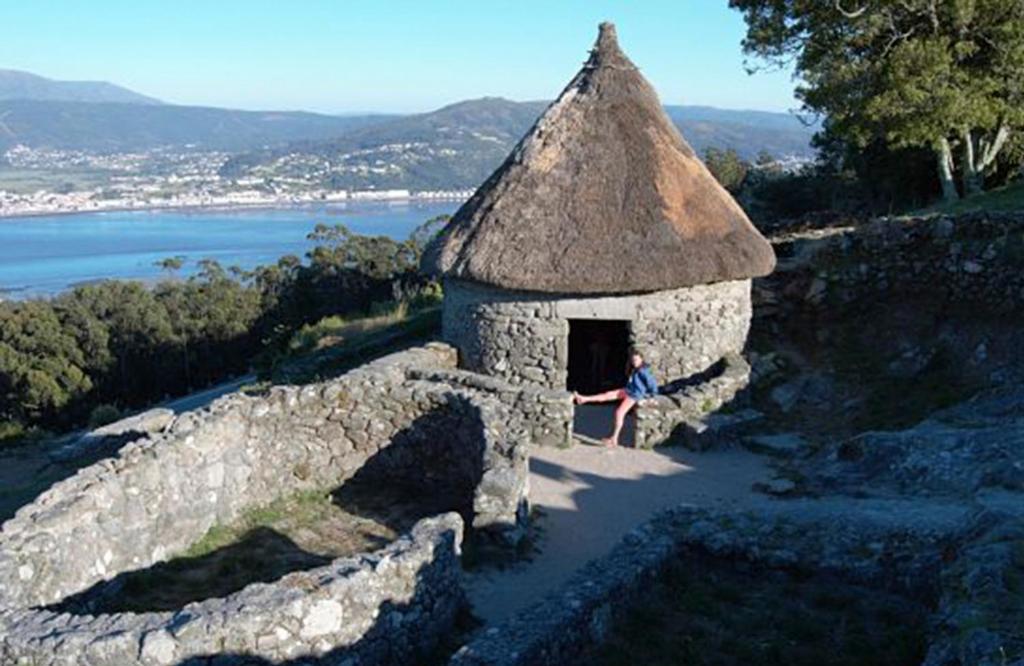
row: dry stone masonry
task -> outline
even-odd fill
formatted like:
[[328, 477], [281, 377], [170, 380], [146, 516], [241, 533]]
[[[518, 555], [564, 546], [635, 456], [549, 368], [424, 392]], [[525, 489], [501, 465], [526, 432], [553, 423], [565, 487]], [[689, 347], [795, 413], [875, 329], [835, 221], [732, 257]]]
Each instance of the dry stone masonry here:
[[21, 609], [0, 616], [0, 664], [29, 666], [109, 666], [219, 663], [270, 664], [307, 656], [326, 659], [323, 663], [411, 663], [434, 647], [438, 637], [449, 631], [463, 602], [459, 556], [463, 521], [456, 512], [421, 520], [410, 533], [383, 549], [360, 557], [340, 558], [321, 568], [289, 574], [272, 584], [253, 584], [228, 597], [189, 604], [177, 612], [125, 613], [94, 616]]
[[[191, 605], [177, 613], [73, 615], [40, 609], [118, 574], [151, 566], [184, 551], [215, 525], [229, 523], [249, 509], [302, 490], [334, 488], [355, 474], [372, 472], [384, 483], [416, 484], [425, 492], [442, 492], [462, 501], [464, 517], [481, 533], [513, 545], [523, 536], [527, 511], [527, 452], [532, 424], [485, 391], [410, 376], [414, 367], [442, 370], [454, 367], [455, 351], [443, 345], [430, 345], [377, 360], [332, 381], [300, 387], [276, 387], [266, 396], [229, 395], [203, 410], [178, 415], [162, 433], [124, 445], [115, 458], [103, 460], [54, 486], [2, 526], [0, 562], [0, 663], [85, 664], [175, 663], [180, 657], [232, 650], [273, 660], [289, 655], [368, 650], [359, 663], [387, 663], [394, 651], [427, 649], [448, 629], [462, 598], [457, 554], [463, 525], [457, 515], [420, 523], [410, 536], [373, 555], [332, 563], [324, 568], [249, 587], [232, 596]], [[370, 648], [370, 633], [396, 608], [387, 639]], [[76, 662], [78, 649], [91, 655]]]
[[670, 384], [662, 387], [663, 394], [643, 401], [636, 407], [635, 444], [638, 448], [651, 448], [669, 441], [699, 445], [708, 428], [707, 419], [735, 398], [749, 384], [750, 366], [740, 354], [729, 353], [696, 381], [681, 382], [677, 388]]
[[638, 295], [579, 296], [511, 291], [453, 279], [445, 280], [443, 332], [444, 339], [458, 349], [462, 368], [500, 378], [515, 385], [530, 383], [557, 390], [566, 389], [570, 319], [623, 320], [630, 322], [630, 338], [643, 352], [655, 375], [665, 382], [680, 379], [705, 371], [725, 356], [743, 351], [751, 321], [751, 280], [738, 280]]
[[[570, 359], [600, 344], [600, 331], [570, 347], [571, 321], [615, 329], [614, 356], [624, 358], [626, 341], [640, 348], [659, 380], [678, 389], [638, 408], [638, 444], [651, 447], [675, 436], [681, 422], [699, 430], [701, 414], [729, 402], [746, 383], [749, 369], [741, 357], [751, 322], [751, 279], [771, 273], [776, 261], [772, 248], [681, 137], [651, 87], [618, 46], [614, 26], [605, 23], [587, 63], [508, 158], [463, 207], [424, 253], [424, 267], [444, 277], [443, 333], [447, 341], [382, 358], [330, 381], [299, 387], [276, 387], [265, 396], [228, 395], [206, 409], [177, 416], [166, 427], [123, 446], [117, 454], [57, 484], [3, 526], [0, 540], [0, 662], [99, 665], [268, 662], [327, 655], [325, 663], [370, 664], [416, 660], [450, 629], [462, 597], [458, 559], [462, 522], [504, 544], [521, 544], [528, 514], [528, 446], [570, 444], [574, 409], [567, 389]], [[357, 475], [371, 475], [382, 483], [407, 485], [454, 499], [459, 512], [421, 521], [410, 534], [376, 553], [338, 561], [167, 613], [72, 615], [43, 608], [125, 572], [142, 569], [180, 554], [216, 525], [231, 522], [250, 509], [299, 491], [332, 488]], [[575, 596], [569, 608], [534, 618], [556, 643], [578, 636], [577, 619], [593, 629], [609, 614]], [[631, 565], [585, 588], [583, 596], [611, 591], [627, 597], [637, 573]], [[538, 652], [526, 643], [502, 658], [547, 663], [565, 650]], [[594, 386], [613, 382], [610, 341], [603, 369], [593, 353]], [[656, 563], [666, 549], [659, 546], [639, 562]], [[458, 659], [497, 652], [473, 648]]]
[[720, 562], [787, 570], [835, 578], [870, 589], [876, 588], [899, 594], [934, 610], [927, 639], [929, 646], [923, 666], [1018, 666], [1024, 663], [1018, 623], [1020, 619], [1019, 601], [1014, 601], [1013, 581], [1019, 566], [1014, 554], [1023, 534], [1020, 521], [954, 504], [930, 509], [917, 504], [878, 501], [859, 513], [819, 511], [802, 514], [774, 508], [749, 513], [684, 507], [668, 510], [631, 532], [607, 556], [592, 561], [536, 605], [483, 632], [453, 655], [450, 666], [553, 666], [575, 662], [584, 651], [605, 639], [614, 622], [623, 619], [635, 603], [642, 603], [643, 592], [671, 562], [694, 555], [710, 555]]
[[[459, 210], [423, 253], [422, 269], [444, 279], [443, 338], [459, 350], [459, 367], [518, 385], [594, 393], [622, 385], [628, 345], [636, 346], [661, 383], [687, 380], [744, 351], [751, 322], [751, 280], [771, 273], [776, 263], [773, 248], [752, 224], [742, 208], [712, 176], [666, 115], [654, 89], [620, 48], [614, 24], [601, 23], [597, 40], [584, 66], [497, 169]], [[665, 401], [643, 421], [642, 446], [660, 444], [689, 410]], [[733, 398], [716, 387], [708, 388], [708, 400], [723, 402]]]
[[898, 218], [881, 218], [862, 225], [783, 235], [775, 241], [782, 270], [764, 280], [764, 289], [758, 295], [758, 312], [761, 317], [780, 309], [783, 317], [788, 310], [808, 304], [832, 312], [881, 298], [892, 299], [895, 294], [917, 297], [925, 295], [954, 307], [970, 307], [1003, 314], [1019, 313], [1024, 305], [1024, 274], [1018, 269], [1024, 260], [1024, 214], [1017, 212], [981, 212], [954, 216]]

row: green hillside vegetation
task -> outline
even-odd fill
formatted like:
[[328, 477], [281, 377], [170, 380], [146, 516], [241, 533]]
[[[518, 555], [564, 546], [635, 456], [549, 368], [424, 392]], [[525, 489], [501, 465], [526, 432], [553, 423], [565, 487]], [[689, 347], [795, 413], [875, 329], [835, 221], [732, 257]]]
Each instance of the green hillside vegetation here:
[[[422, 247], [440, 222], [432, 220], [404, 242], [352, 234], [342, 226], [319, 225], [309, 236], [320, 244], [307, 255], [307, 263], [292, 255], [250, 272], [224, 268], [211, 259], [200, 262], [200, 273], [186, 280], [168, 279], [151, 289], [135, 281], [110, 281], [77, 288], [55, 298], [0, 303], [0, 443], [18, 443], [43, 431], [55, 432], [110, 418], [112, 405], [117, 411], [136, 409], [240, 375], [255, 366], [268, 375], [299, 353], [324, 347], [318, 340], [329, 335], [350, 342], [341, 356], [335, 354], [328, 360], [336, 366], [436, 327], [436, 309], [421, 317], [420, 310], [438, 300], [439, 289], [416, 272]], [[308, 326], [332, 316], [352, 319], [368, 314], [373, 318], [364, 323], [329, 319], [316, 327]], [[172, 258], [161, 263], [172, 273], [181, 264]], [[307, 372], [322, 372], [322, 366], [313, 364]], [[395, 327], [390, 335], [380, 335], [389, 327]]]
[[[331, 115], [292, 111], [249, 111], [165, 104], [108, 84], [80, 84], [96, 94], [75, 94], [75, 82], [67, 93], [53, 92], [58, 83], [23, 73], [0, 70], [0, 149], [19, 144], [31, 147], [106, 152], [147, 150], [158, 147], [192, 147], [209, 150], [254, 151], [289, 144], [284, 151], [332, 156], [355, 150], [372, 150], [393, 144], [424, 143], [435, 152], [448, 148], [462, 151], [462, 158], [449, 160], [428, 151], [412, 162], [412, 178], [431, 179], [453, 188], [461, 172], [459, 162], [467, 158], [491, 164], [502, 159], [549, 103], [544, 101], [515, 102], [495, 97], [459, 102], [428, 113], [405, 116], [382, 114]], [[778, 155], [810, 155], [812, 127], [807, 127], [791, 114], [755, 111], [727, 110], [696, 106], [666, 106], [666, 110], [698, 151], [710, 146], [735, 149], [749, 159], [763, 149]], [[244, 157], [236, 166], [257, 164], [279, 153], [273, 150]], [[477, 185], [488, 174], [471, 167], [467, 169]], [[106, 85], [124, 94], [101, 94]]]

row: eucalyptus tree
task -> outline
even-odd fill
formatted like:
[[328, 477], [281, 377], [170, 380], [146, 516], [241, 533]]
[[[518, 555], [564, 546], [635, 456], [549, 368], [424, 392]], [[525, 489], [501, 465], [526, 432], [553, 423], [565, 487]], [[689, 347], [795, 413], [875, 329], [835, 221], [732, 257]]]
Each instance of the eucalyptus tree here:
[[766, 64], [793, 63], [798, 79], [796, 93], [805, 110], [825, 116], [825, 129], [862, 148], [880, 139], [894, 149], [922, 147], [931, 150], [945, 199], [958, 199], [955, 177], [959, 174], [964, 195], [978, 193], [1003, 152], [1024, 128], [1024, 3], [1020, 0], [730, 0], [730, 6], [742, 12], [748, 25], [743, 50]]

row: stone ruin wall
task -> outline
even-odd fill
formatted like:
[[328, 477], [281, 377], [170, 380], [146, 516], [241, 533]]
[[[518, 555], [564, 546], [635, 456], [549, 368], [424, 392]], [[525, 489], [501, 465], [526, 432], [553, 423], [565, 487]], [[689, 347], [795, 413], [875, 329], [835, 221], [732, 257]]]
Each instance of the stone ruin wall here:
[[712, 369], [711, 375], [698, 382], [683, 386], [671, 393], [642, 401], [635, 409], [635, 436], [634, 445], [638, 448], [652, 448], [670, 441], [698, 444], [697, 440], [706, 426], [705, 419], [731, 401], [749, 385], [751, 367], [740, 354], [730, 353], [723, 357]]
[[569, 319], [613, 319], [630, 321], [631, 341], [645, 351], [645, 357], [660, 381], [668, 382], [704, 371], [728, 354], [743, 351], [751, 321], [751, 280], [740, 280], [647, 294], [602, 297], [557, 295], [510, 291], [448, 278], [445, 282], [443, 317], [443, 338], [459, 350], [459, 367], [502, 379], [514, 385], [532, 383], [556, 390], [565, 390], [567, 377]]
[[[576, 662], [592, 647], [605, 641], [616, 622], [625, 621], [632, 608], [671, 563], [696, 555], [709, 555], [723, 562], [826, 576], [869, 589], [876, 588], [904, 596], [935, 610], [926, 639], [929, 646], [923, 666], [1020, 664], [1024, 661], [989, 661], [981, 657], [985, 649], [1014, 633], [1010, 626], [1001, 637], [976, 624], [980, 611], [998, 595], [997, 585], [975, 590], [966, 600], [961, 590], [971, 587], [971, 572], [980, 569], [987, 575], [1002, 575], [1012, 543], [1006, 543], [1006, 528], [993, 527], [991, 515], [976, 515], [967, 507], [953, 508], [946, 517], [922, 519], [918, 527], [910, 529], [893, 515], [908, 508], [880, 505], [864, 516], [773, 511], [742, 512], [682, 506], [664, 511], [626, 535], [608, 555], [591, 561], [542, 600], [476, 637], [454, 654], [448, 666], [556, 666]], [[947, 562], [949, 548], [964, 548], [964, 561]], [[994, 548], [1001, 548], [998, 568], [986, 566]], [[983, 534], [978, 545], [969, 544], [979, 534]]]
[[[322, 652], [355, 640], [348, 627], [371, 627], [383, 604], [409, 605], [409, 600], [386, 589], [412, 589], [443, 621], [462, 599], [457, 553], [462, 522], [427, 525], [401, 547], [417, 565], [388, 569], [397, 579], [359, 595], [356, 582], [345, 583], [360, 602], [347, 610], [338, 631], [301, 630], [306, 625], [335, 627], [335, 619], [322, 619], [327, 607], [313, 600], [328, 583], [309, 572], [312, 587], [300, 602], [289, 576], [274, 584], [250, 586], [230, 597], [194, 604], [176, 614], [159, 613], [77, 616], [38, 609], [124, 572], [145, 568], [183, 551], [216, 524], [230, 523], [248, 509], [301, 490], [337, 487], [371, 460], [386, 482], [426, 481], [449, 489], [462, 487], [471, 503], [473, 527], [512, 542], [522, 536], [526, 516], [528, 435], [521, 418], [515, 419], [493, 396], [407, 376], [412, 367], [452, 368], [455, 351], [442, 345], [431, 345], [378, 360], [331, 381], [300, 387], [276, 387], [265, 397], [231, 394], [205, 409], [180, 415], [162, 434], [125, 445], [117, 457], [100, 462], [55, 485], [3, 525], [0, 555], [0, 654], [50, 659], [39, 663], [172, 663], [150, 655], [202, 654], [216, 637], [241, 651], [276, 658], [304, 649]], [[337, 580], [360, 579], [370, 560], [356, 558], [357, 564], [335, 561], [322, 571], [327, 577], [334, 566]], [[254, 621], [236, 607], [241, 597], [269, 605], [254, 607], [267, 617], [297, 615], [282, 625]], [[96, 642], [93, 661], [61, 661], [59, 644], [82, 646]], [[408, 630], [433, 641], [440, 633], [425, 626]]]
[[468, 371], [449, 368], [415, 368], [409, 371], [410, 377], [457, 386], [493, 397], [509, 407], [512, 417], [528, 435], [531, 444], [564, 448], [572, 445], [573, 404], [570, 393], [529, 385], [513, 386], [502, 380]]
[[0, 664], [15, 666], [97, 666], [223, 664], [279, 664], [307, 656], [317, 658], [319, 663], [387, 664], [412, 662], [435, 647], [439, 637], [449, 633], [464, 600], [461, 584], [460, 548], [463, 523], [457, 512], [420, 520], [412, 530], [385, 548], [371, 554], [337, 559], [322, 567], [289, 574], [270, 584], [252, 584], [227, 597], [191, 603], [178, 611], [100, 615], [75, 615], [47, 610], [19, 609], [0, 616]]
[[926, 296], [956, 308], [965, 308], [1002, 315], [1019, 314], [1024, 307], [1024, 273], [1019, 269], [1024, 259], [1024, 214], [1017, 212], [980, 212], [955, 216], [882, 218], [857, 226], [784, 234], [772, 240], [779, 258], [779, 269], [755, 285], [758, 316], [786, 318], [808, 306], [830, 313], [856, 313], [865, 302]]

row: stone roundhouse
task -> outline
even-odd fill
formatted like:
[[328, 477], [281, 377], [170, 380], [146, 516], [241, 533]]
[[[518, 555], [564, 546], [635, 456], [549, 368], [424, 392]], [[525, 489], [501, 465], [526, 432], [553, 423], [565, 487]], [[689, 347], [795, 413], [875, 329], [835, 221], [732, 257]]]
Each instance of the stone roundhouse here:
[[744, 349], [751, 318], [751, 279], [773, 271], [775, 254], [733, 198], [717, 182], [666, 115], [652, 87], [618, 47], [614, 26], [606, 22], [586, 64], [496, 171], [460, 209], [424, 255], [424, 266], [444, 280], [443, 335], [459, 352], [459, 366], [517, 384], [532, 383], [559, 390], [595, 391], [623, 384], [628, 346], [638, 346], [662, 383], [685, 379]]

